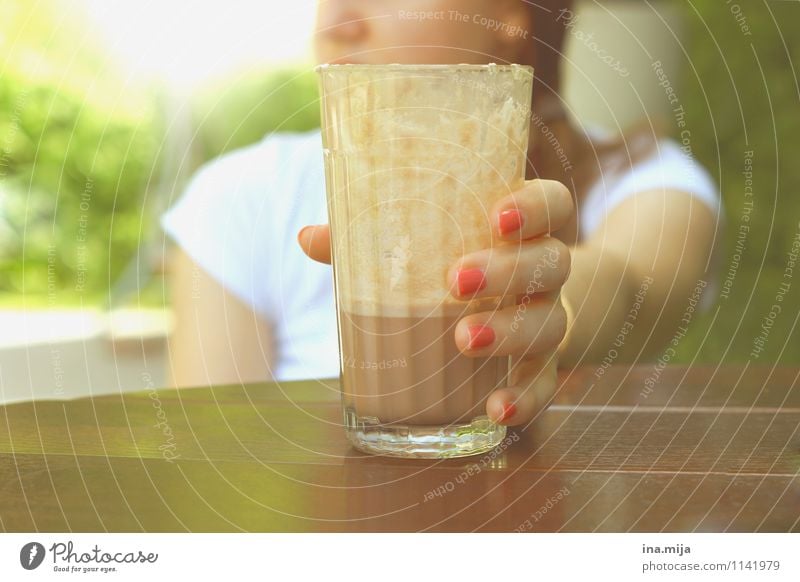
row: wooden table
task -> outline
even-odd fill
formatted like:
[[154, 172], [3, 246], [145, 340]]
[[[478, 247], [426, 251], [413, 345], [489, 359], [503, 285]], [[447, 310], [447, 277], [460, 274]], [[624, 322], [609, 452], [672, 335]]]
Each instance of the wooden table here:
[[642, 390], [655, 369], [651, 366], [611, 368], [598, 378], [594, 367], [564, 372], [557, 400], [531, 427], [510, 431], [511, 444], [495, 449], [495, 455], [436, 461], [373, 457], [355, 451], [344, 440], [336, 380], [153, 391], [72, 400], [12, 404], [0, 409], [0, 529], [9, 531], [625, 531], [800, 531], [800, 369], [760, 367], [667, 367], [651, 393]]

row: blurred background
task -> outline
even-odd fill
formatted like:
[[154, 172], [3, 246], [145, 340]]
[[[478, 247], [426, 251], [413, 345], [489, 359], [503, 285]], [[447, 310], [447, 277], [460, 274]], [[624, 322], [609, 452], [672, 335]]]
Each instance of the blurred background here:
[[[0, 402], [41, 398], [60, 398], [158, 387], [163, 378], [170, 319], [164, 242], [156, 217], [180, 195], [187, 180], [200, 165], [222, 153], [258, 141], [268, 132], [310, 130], [318, 125], [317, 91], [310, 49], [315, 1], [280, 3], [231, 0], [220, 2], [105, 0], [0, 0]], [[706, 166], [721, 186], [727, 221], [720, 271], [723, 292], [714, 308], [695, 320], [672, 363], [800, 364], [800, 269], [795, 270], [800, 233], [800, 115], [800, 2], [742, 0], [738, 3], [715, 0], [585, 0], [579, 3], [568, 37], [563, 93], [574, 119], [619, 131], [645, 117], [662, 119], [663, 127]], [[652, 65], [659, 61], [680, 99], [677, 113]], [[751, 354], [757, 337], [767, 337], [757, 358]], [[782, 308], [779, 318], [769, 316], [778, 301]]]

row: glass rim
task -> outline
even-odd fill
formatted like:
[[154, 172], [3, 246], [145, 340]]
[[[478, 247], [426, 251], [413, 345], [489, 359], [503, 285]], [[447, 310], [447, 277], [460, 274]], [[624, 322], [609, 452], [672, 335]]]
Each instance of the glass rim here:
[[525, 71], [533, 75], [536, 70], [530, 65], [525, 65], [513, 63], [509, 64], [498, 64], [494, 63], [482, 64], [468, 64], [464, 63], [454, 64], [402, 64], [398, 63], [376, 64], [348, 63], [325, 63], [314, 66], [314, 71], [318, 73], [334, 70], [356, 70], [360, 69], [371, 70], [392, 70], [415, 71], [439, 71], [451, 69], [464, 71], [475, 70], [497, 70], [502, 72]]

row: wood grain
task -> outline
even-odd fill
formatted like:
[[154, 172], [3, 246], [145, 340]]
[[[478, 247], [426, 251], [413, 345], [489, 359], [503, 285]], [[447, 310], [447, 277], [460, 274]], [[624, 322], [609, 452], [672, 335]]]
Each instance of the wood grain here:
[[698, 531], [800, 531], [800, 369], [745, 366], [665, 368], [651, 391], [643, 391], [653, 366], [619, 367], [604, 369], [582, 368], [561, 374], [562, 385], [552, 405], [531, 426], [512, 429], [508, 440], [491, 455], [435, 461], [397, 459], [365, 455], [349, 447], [342, 430], [337, 381], [329, 380], [149, 391], [74, 400], [17, 403], [0, 408], [0, 527], [5, 531]]

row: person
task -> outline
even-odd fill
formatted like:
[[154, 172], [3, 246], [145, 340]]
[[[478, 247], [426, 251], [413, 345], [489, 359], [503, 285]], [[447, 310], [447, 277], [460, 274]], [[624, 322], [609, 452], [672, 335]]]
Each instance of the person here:
[[[565, 29], [558, 16], [573, 7], [571, 2], [554, 0], [448, 0], [359, 2], [351, 0], [322, 0], [318, 5], [315, 51], [320, 63], [522, 63], [536, 68], [526, 185], [497, 203], [492, 219], [500, 239], [515, 242], [502, 248], [504, 255], [488, 264], [484, 252], [465, 256], [451, 270], [453, 293], [462, 298], [515, 295], [518, 306], [464, 317], [455, 329], [455, 342], [467, 356], [513, 357], [509, 386], [492, 392], [486, 403], [487, 416], [508, 426], [529, 423], [550, 402], [557, 388], [556, 368], [609, 360], [623, 362], [652, 357], [665, 347], [699, 281], [713, 278], [708, 272], [721, 218], [720, 196], [710, 176], [673, 141], [645, 129], [616, 137], [571, 123], [559, 94], [559, 73]], [[194, 176], [182, 197], [162, 218], [163, 229], [177, 244], [171, 269], [175, 327], [169, 343], [170, 378], [174, 386], [334, 377], [340, 372], [334, 302], [320, 132], [298, 134], [272, 133], [258, 143], [211, 161]], [[477, 348], [468, 331], [476, 325], [491, 330], [492, 345]], [[524, 275], [537, 265], [544, 269], [540, 285], [532, 292]]]

